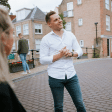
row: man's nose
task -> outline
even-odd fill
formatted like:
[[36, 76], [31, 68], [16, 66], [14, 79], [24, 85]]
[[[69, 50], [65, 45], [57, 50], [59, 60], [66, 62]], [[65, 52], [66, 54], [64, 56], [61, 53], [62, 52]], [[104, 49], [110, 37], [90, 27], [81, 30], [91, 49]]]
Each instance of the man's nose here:
[[59, 19], [59, 22], [62, 22], [62, 19]]

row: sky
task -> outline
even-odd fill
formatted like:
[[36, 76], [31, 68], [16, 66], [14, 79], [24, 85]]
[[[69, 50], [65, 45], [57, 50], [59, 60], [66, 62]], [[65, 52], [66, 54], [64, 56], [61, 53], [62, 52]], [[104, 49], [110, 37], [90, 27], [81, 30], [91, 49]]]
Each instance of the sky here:
[[31, 9], [37, 6], [38, 8], [44, 12], [49, 12], [50, 10], [54, 10], [55, 8], [56, 7], [60, 5], [62, 1], [63, 0], [8, 0], [9, 5], [10, 3], [11, 9], [10, 13], [13, 13], [15, 15], [17, 10], [24, 8], [30, 8]]

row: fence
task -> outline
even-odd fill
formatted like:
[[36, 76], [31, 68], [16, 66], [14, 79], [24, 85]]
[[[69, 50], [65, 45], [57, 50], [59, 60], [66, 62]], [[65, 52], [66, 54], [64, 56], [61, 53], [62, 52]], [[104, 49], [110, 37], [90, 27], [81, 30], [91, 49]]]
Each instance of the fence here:
[[83, 52], [83, 55], [77, 58], [79, 59], [83, 59], [88, 58], [88, 55], [91, 54], [92, 54], [93, 59], [94, 58], [98, 57], [96, 56], [97, 52], [96, 54], [97, 49], [96, 48], [92, 48], [84, 47], [82, 48]]
[[[9, 69], [10, 73], [15, 73], [16, 72], [23, 71], [22, 62], [21, 61], [17, 61], [15, 58], [15, 54], [18, 52], [10, 52], [12, 53], [8, 56], [8, 60], [10, 60], [14, 59], [16, 61], [12, 62], [8, 61]], [[35, 68], [35, 63], [34, 62], [35, 60], [39, 60], [39, 58], [34, 58], [34, 51], [37, 52], [39, 52], [39, 50], [28, 50], [31, 52], [31, 56], [32, 58], [25, 61], [28, 63], [30, 69]]]

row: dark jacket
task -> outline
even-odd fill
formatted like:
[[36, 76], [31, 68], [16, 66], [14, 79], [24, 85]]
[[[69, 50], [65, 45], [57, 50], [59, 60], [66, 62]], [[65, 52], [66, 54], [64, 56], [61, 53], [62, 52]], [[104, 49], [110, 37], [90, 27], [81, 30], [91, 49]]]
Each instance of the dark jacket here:
[[28, 42], [29, 41], [23, 38], [21, 38], [18, 42], [18, 49], [17, 53], [19, 54], [26, 53], [27, 54], [29, 49]]
[[0, 112], [26, 112], [26, 111], [19, 101], [12, 89], [9, 85], [8, 83], [0, 83]]

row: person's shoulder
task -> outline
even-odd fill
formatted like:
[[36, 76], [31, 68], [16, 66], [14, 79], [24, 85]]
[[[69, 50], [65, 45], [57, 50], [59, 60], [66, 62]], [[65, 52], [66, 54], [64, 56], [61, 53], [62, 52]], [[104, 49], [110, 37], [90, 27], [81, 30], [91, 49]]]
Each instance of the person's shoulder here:
[[71, 31], [67, 31], [65, 30], [63, 31], [67, 34], [74, 35]]
[[43, 40], [49, 39], [50, 35], [51, 37], [51, 32], [49, 32], [49, 33], [45, 35], [42, 39]]
[[9, 85], [7, 82], [1, 82], [0, 85], [0, 95], [2, 93], [6, 93], [8, 91]]
[[70, 31], [68, 31], [64, 30], [66, 35], [67, 35], [72, 38], [76, 38], [76, 36]]

